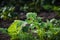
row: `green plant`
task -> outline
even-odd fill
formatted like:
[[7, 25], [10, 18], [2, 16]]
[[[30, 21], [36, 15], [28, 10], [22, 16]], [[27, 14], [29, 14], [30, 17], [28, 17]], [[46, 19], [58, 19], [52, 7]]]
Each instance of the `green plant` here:
[[[19, 20], [15, 20], [8, 29], [8, 33], [11, 37], [11, 40], [26, 40], [31, 39], [29, 40], [52, 40], [56, 34], [57, 36], [59, 32], [60, 34], [60, 28], [58, 24], [59, 24], [60, 24], [60, 22], [60, 21], [59, 21], [55, 19], [51, 19], [50, 21], [48, 20], [45, 22], [43, 22], [41, 17], [37, 17], [37, 14], [32, 12], [28, 12], [30, 13], [27, 13], [26, 17], [28, 18], [24, 21]], [[55, 26], [56, 25], [58, 26]], [[33, 38], [34, 38], [35, 39], [33, 39]], [[59, 22], [59, 23], [58, 23], [58, 22]]]
[[7, 34], [8, 32], [7, 33], [7, 28], [0, 28], [0, 33]]
[[0, 13], [0, 18], [6, 20], [14, 17], [18, 14], [14, 13], [14, 8], [16, 7], [11, 6], [13, 7], [9, 7], [5, 6], [5, 7], [0, 8], [1, 14]]

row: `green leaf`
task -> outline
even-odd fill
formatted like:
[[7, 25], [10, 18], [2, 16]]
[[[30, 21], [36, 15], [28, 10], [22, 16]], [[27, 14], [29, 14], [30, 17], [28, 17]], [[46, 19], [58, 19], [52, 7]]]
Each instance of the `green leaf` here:
[[26, 19], [31, 19], [32, 20], [36, 19], [37, 14], [33, 12], [28, 12], [30, 13], [27, 13], [26, 17], [28, 18]]
[[24, 21], [19, 20], [15, 20], [8, 29], [8, 33], [11, 35], [15, 35], [19, 33], [24, 25], [23, 26], [24, 22]]

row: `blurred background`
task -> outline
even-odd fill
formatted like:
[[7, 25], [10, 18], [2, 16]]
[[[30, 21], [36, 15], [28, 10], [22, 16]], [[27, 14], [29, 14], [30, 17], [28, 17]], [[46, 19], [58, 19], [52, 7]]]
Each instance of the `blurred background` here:
[[6, 28], [4, 27], [8, 27], [10, 23], [12, 23], [15, 19], [24, 20], [26, 19], [26, 16], [25, 16], [27, 12], [36, 12], [38, 16], [40, 16], [44, 18], [43, 21], [46, 19], [52, 19], [53, 18], [60, 19], [60, 0], [0, 0], [0, 26]]

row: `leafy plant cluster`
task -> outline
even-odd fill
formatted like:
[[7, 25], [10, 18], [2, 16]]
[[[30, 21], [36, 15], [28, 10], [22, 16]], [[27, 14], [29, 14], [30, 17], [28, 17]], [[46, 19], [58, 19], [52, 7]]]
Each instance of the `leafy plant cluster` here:
[[11, 6], [12, 7], [7, 6], [9, 7], [6, 6], [1, 8], [0, 9], [0, 18], [5, 20], [10, 19], [12, 19], [18, 15], [16, 14], [18, 13], [14, 12], [15, 7]]
[[[30, 13], [27, 13], [26, 17], [28, 18], [24, 21], [20, 20], [16, 20], [10, 25], [12, 26], [9, 26], [8, 30], [7, 28], [7, 33], [10, 35], [11, 39], [9, 40], [60, 40], [60, 20], [53, 19], [49, 20], [48, 20], [45, 22], [42, 21], [43, 18], [41, 17], [37, 17], [37, 14], [32, 12], [28, 12]], [[3, 30], [2, 29], [2, 31], [3, 31]], [[4, 31], [5, 31], [5, 30], [4, 29]]]

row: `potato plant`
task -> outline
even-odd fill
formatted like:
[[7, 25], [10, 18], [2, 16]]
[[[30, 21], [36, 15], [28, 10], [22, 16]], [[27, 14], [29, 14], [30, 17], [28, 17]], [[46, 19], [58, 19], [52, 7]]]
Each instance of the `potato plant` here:
[[[27, 19], [24, 21], [20, 20], [16, 20], [11, 24], [7, 30], [7, 32], [10, 36], [11, 37], [10, 40], [60, 40], [60, 39], [59, 36], [60, 38], [59, 32], [60, 34], [60, 20], [53, 19], [49, 20], [45, 21], [47, 22], [42, 21], [42, 17], [38, 17], [37, 14], [38, 13], [30, 12], [26, 14]], [[4, 33], [6, 31], [4, 30], [0, 30]]]

